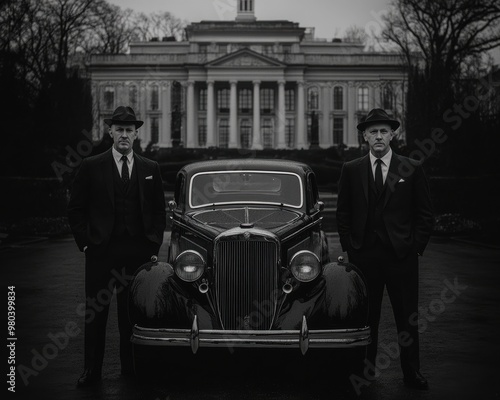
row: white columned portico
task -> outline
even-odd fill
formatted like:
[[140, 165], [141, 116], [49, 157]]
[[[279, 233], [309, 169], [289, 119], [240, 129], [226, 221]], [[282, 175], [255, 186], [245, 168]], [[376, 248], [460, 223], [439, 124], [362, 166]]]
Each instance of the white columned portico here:
[[281, 149], [286, 148], [285, 127], [285, 120], [286, 122], [285, 113], [285, 81], [281, 79], [278, 83], [278, 120], [277, 131], [278, 139], [277, 148]]
[[260, 124], [260, 85], [261, 81], [255, 80], [253, 83], [253, 132], [252, 149], [257, 150], [262, 150], [263, 148], [261, 139]]
[[187, 81], [187, 122], [186, 143], [186, 147], [193, 148], [197, 147], [197, 135], [195, 135], [194, 122], [195, 115], [194, 110], [194, 81]]
[[237, 131], [237, 80], [231, 80], [230, 83], [231, 87], [230, 92], [230, 134], [228, 146], [230, 148], [238, 148]]
[[162, 126], [160, 135], [159, 146], [162, 147], [171, 147], [171, 82], [164, 82], [162, 85]]
[[307, 146], [306, 136], [305, 119], [305, 106], [304, 85], [304, 81], [298, 81], [297, 84], [297, 149], [305, 149]]
[[211, 80], [207, 82], [207, 143], [207, 147], [216, 147], [215, 126], [215, 109], [214, 82], [215, 81]]

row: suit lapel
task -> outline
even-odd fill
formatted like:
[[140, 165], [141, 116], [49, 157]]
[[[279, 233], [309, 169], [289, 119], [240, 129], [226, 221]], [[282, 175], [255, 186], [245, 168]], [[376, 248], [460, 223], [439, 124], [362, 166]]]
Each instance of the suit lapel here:
[[370, 162], [369, 155], [366, 155], [361, 161], [360, 165], [360, 169], [361, 179], [363, 190], [367, 204], [369, 201], [369, 196], [368, 192], [369, 188], [369, 177], [368, 173], [370, 172]]
[[110, 148], [105, 155], [103, 159], [102, 166], [102, 172], [104, 180], [106, 184], [108, 195], [112, 205], [114, 206], [114, 190], [113, 167], [116, 167], [113, 165], [114, 161], [112, 151]]
[[143, 191], [144, 180], [146, 176], [146, 166], [142, 159], [137, 155], [134, 152], [134, 167], [132, 168], [136, 168], [137, 176], [137, 180], [139, 192], [140, 201], [141, 209], [142, 211], [144, 204], [144, 189]]
[[394, 192], [396, 187], [396, 185], [400, 178], [399, 171], [400, 160], [394, 152], [393, 153], [391, 159], [389, 168], [387, 176], [384, 187], [384, 198], [383, 207], [385, 207], [389, 199]]

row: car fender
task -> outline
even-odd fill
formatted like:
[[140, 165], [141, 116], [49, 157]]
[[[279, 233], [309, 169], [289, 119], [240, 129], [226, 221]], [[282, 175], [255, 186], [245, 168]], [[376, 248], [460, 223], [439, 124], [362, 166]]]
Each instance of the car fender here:
[[189, 327], [192, 320], [191, 311], [188, 299], [182, 292], [174, 278], [174, 270], [170, 264], [163, 262], [149, 262], [140, 267], [135, 274], [130, 286], [128, 303], [129, 305], [129, 319], [132, 324], [137, 324], [144, 327], [179, 327], [177, 328]]

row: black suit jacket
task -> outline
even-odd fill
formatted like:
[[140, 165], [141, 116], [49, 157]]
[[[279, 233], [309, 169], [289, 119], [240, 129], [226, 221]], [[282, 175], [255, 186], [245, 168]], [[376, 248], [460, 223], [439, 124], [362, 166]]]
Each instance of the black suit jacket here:
[[[97, 248], [105, 248], [110, 239], [113, 230], [115, 214], [114, 205], [114, 192], [113, 175], [114, 161], [111, 148], [104, 153], [84, 159], [74, 181], [70, 200], [68, 206], [68, 220], [77, 244], [82, 252], [85, 246]], [[164, 231], [166, 227], [166, 213], [164, 193], [160, 171], [158, 163], [134, 153], [134, 164], [133, 168], [137, 168], [137, 172], [142, 220], [146, 238], [157, 245], [158, 250], [162, 243]]]
[[[417, 161], [397, 155], [393, 152], [383, 194], [382, 211], [382, 217], [390, 240], [399, 258], [403, 258], [412, 251], [422, 254], [429, 240], [432, 231], [433, 221], [433, 214], [428, 183], [421, 165]], [[356, 250], [362, 250], [364, 242], [365, 230], [369, 214], [368, 202], [369, 196], [369, 174], [371, 170], [369, 154], [365, 156], [344, 164], [339, 182], [337, 210], [337, 220], [339, 236], [343, 251]]]

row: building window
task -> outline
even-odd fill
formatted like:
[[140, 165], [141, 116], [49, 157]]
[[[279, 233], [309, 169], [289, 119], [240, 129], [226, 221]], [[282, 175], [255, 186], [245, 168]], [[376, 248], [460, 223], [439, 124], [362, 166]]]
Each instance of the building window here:
[[319, 108], [319, 93], [318, 88], [314, 87], [308, 89], [308, 110], [318, 110]]
[[393, 97], [393, 91], [391, 86], [390, 85], [386, 85], [383, 89], [382, 94], [382, 103], [383, 109], [388, 110], [388, 111], [393, 110], [394, 106]]
[[333, 109], [336, 110], [342, 110], [344, 109], [343, 92], [343, 87], [339, 86], [335, 86], [337, 87], [334, 87], [333, 96]]
[[226, 113], [229, 112], [230, 106], [230, 90], [228, 89], [222, 89], [217, 91], [217, 99], [219, 113], [220, 112]]
[[198, 110], [201, 111], [206, 111], [207, 109], [207, 89], [201, 89], [199, 92], [199, 99]]
[[252, 125], [250, 120], [248, 119], [244, 119], [241, 121], [240, 130], [240, 138], [241, 148], [246, 149], [250, 148], [251, 144], [252, 132]]
[[262, 129], [263, 141], [263, 146], [265, 149], [269, 149], [274, 147], [274, 135], [273, 122], [272, 118], [264, 118], [263, 121]]
[[137, 87], [136, 85], [133, 85], [129, 86], [129, 104], [134, 110], [135, 111], [137, 107]]
[[184, 109], [184, 102], [183, 89], [181, 83], [177, 81], [175, 81], [172, 86], [171, 99], [172, 106], [172, 110], [176, 110], [181, 113]]
[[269, 114], [274, 112], [274, 90], [270, 88], [265, 88], [260, 90], [260, 100], [261, 112]]
[[358, 110], [361, 111], [367, 111], [368, 109], [368, 100], [369, 102], [368, 93], [368, 87], [364, 86], [358, 88]]
[[207, 138], [207, 119], [205, 118], [199, 118], [198, 125], [198, 142], [200, 147], [204, 147], [206, 146]]
[[293, 89], [287, 89], [285, 92], [285, 110], [288, 111], [295, 111], [295, 90]]
[[242, 113], [249, 113], [252, 109], [252, 91], [248, 89], [243, 89], [239, 91], [239, 112]]
[[219, 129], [219, 147], [222, 148], [228, 148], [229, 136], [229, 120], [226, 118], [222, 118], [221, 120], [220, 118]]
[[115, 92], [114, 87], [110, 86], [106, 86], [104, 92], [104, 105], [105, 109], [110, 110], [114, 109], [114, 96]]
[[153, 85], [151, 88], [150, 95], [151, 95], [150, 100], [150, 109], [154, 111], [155, 111], [159, 109], [159, 89], [157, 85]]
[[150, 121], [151, 123], [150, 125], [151, 141], [154, 145], [155, 144], [159, 142], [159, 119], [156, 117], [152, 117]]
[[286, 119], [285, 128], [285, 136], [286, 144], [288, 148], [294, 148], [295, 146], [295, 119], [293, 118], [288, 118]]
[[333, 121], [333, 141], [334, 145], [340, 145], [343, 143], [344, 129], [344, 118], [334, 118]]

